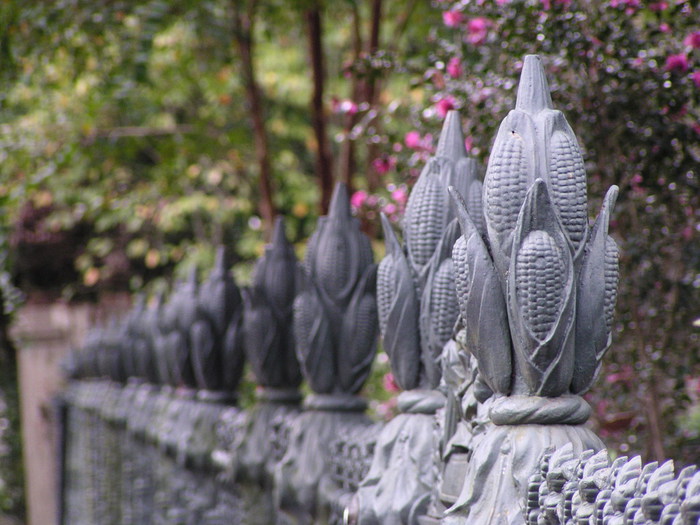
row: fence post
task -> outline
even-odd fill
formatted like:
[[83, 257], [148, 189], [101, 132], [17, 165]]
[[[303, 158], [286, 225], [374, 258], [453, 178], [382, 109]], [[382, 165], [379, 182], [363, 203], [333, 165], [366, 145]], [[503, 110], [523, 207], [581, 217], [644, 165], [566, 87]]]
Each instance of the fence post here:
[[390, 358], [393, 376], [403, 392], [398, 397], [399, 414], [383, 428], [378, 438], [371, 467], [348, 510], [348, 523], [374, 524], [391, 523], [417, 523], [418, 517], [426, 513], [439, 478], [441, 441], [436, 422], [436, 412], [446, 405], [444, 393], [438, 389], [442, 375], [440, 360], [444, 345], [452, 338], [458, 315], [458, 306], [454, 286], [452, 247], [459, 234], [459, 227], [447, 191], [448, 186], [458, 186], [463, 193], [477, 195], [476, 206], [480, 205], [481, 183], [476, 179], [478, 168], [475, 161], [467, 157], [459, 114], [451, 110], [445, 120], [435, 155], [427, 162], [409, 198], [403, 223], [404, 248], [400, 243], [388, 219], [382, 215], [387, 255], [379, 265], [377, 287], [379, 321], [385, 349]]
[[328, 216], [319, 219], [318, 226], [309, 243], [303, 268], [299, 275], [298, 290], [294, 305], [296, 347], [302, 371], [313, 393], [304, 402], [305, 411], [290, 424], [289, 446], [275, 473], [275, 504], [289, 523], [312, 523], [316, 516], [329, 512], [328, 504], [321, 495], [329, 493], [329, 487], [334, 484], [329, 468], [333, 454], [331, 441], [362, 426], [370, 427], [371, 422], [364, 413], [367, 401], [357, 396], [370, 371], [376, 348], [377, 327], [375, 291], [376, 283], [376, 269], [369, 240], [359, 229], [359, 222], [351, 216], [346, 186], [338, 184], [335, 189]]
[[477, 435], [459, 499], [446, 513], [444, 524], [525, 524], [528, 481], [545, 449], [571, 443], [573, 455], [604, 448], [599, 438], [583, 425], [592, 410], [580, 395], [590, 387], [610, 340], [610, 330], [617, 288], [617, 247], [606, 231], [618, 188], [611, 187], [595, 225], [589, 231], [587, 214], [586, 175], [576, 139], [563, 114], [553, 109], [543, 66], [538, 56], [525, 57], [515, 109], [505, 118], [496, 137], [484, 183], [484, 212], [487, 234], [485, 240], [457, 191], [452, 190], [458, 208], [462, 235], [453, 249], [457, 278], [457, 293], [466, 327], [465, 346], [478, 359], [478, 382], [489, 418], [482, 434]]

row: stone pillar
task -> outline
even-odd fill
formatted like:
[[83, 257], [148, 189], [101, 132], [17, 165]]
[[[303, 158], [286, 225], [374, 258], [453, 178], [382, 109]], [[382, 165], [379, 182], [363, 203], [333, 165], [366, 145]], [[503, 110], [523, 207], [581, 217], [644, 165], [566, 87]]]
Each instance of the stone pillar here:
[[57, 523], [57, 479], [57, 429], [52, 400], [63, 388], [63, 380], [60, 365], [70, 350], [80, 339], [87, 327], [89, 312], [88, 306], [70, 307], [64, 304], [30, 304], [20, 310], [15, 331], [19, 352], [18, 361], [24, 462], [29, 525], [49, 525]]

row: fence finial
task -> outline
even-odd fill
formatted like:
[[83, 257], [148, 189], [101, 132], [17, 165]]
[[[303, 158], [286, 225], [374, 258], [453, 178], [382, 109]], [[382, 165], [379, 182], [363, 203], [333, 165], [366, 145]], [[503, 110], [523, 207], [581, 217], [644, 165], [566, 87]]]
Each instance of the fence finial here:
[[[545, 447], [570, 443], [575, 456], [588, 449], [598, 450], [604, 447], [597, 437], [581, 425], [590, 416], [590, 408], [580, 396], [592, 383], [601, 359], [610, 342], [610, 329], [617, 282], [617, 252], [614, 241], [607, 234], [607, 225], [617, 189], [611, 188], [599, 220], [590, 233], [587, 216], [586, 176], [576, 138], [562, 113], [553, 109], [543, 66], [538, 56], [525, 57], [516, 107], [502, 122], [492, 150], [484, 184], [484, 204], [487, 235], [483, 239], [464, 207], [464, 199], [455, 198], [464, 233], [454, 247], [457, 293], [467, 330], [466, 346], [477, 359], [481, 379], [494, 393], [487, 402], [492, 426], [487, 429], [473, 453], [459, 500], [448, 512], [447, 523], [523, 523], [527, 481]], [[495, 460], [493, 449], [509, 451]]]

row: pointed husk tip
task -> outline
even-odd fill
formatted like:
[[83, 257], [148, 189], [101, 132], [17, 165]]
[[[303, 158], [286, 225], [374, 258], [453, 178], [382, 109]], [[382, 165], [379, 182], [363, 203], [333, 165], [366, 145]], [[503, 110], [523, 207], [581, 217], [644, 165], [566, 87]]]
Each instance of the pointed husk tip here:
[[330, 202], [328, 216], [337, 218], [344, 217], [350, 217], [351, 215], [350, 203], [347, 186], [343, 182], [338, 182], [335, 186]]
[[449, 110], [442, 127], [436, 150], [436, 156], [449, 158], [456, 162], [458, 159], [467, 157], [464, 137], [461, 122], [460, 113], [456, 110]]
[[525, 55], [517, 94], [516, 109], [528, 112], [534, 114], [545, 109], [553, 109], [551, 95], [542, 61], [538, 55]]

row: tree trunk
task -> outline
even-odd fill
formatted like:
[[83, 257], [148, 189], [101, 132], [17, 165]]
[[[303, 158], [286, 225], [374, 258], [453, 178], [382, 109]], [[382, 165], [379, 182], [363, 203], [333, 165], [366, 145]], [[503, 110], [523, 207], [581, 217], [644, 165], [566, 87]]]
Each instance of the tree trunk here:
[[[353, 177], [356, 167], [355, 152], [356, 154], [355, 141], [349, 136], [357, 123], [358, 119], [356, 114], [348, 113], [345, 117], [344, 129], [343, 131], [345, 138], [341, 145], [338, 168], [340, 180], [346, 184], [350, 193], [353, 191]], [[361, 17], [357, 3], [352, 3], [353, 15], [353, 57], [354, 61], [358, 61], [362, 53], [363, 45], [361, 30]], [[352, 77], [351, 100], [356, 103], [361, 102], [363, 87], [357, 76], [353, 75]]]
[[259, 211], [264, 223], [266, 238], [270, 240], [276, 211], [273, 200], [272, 174], [269, 157], [269, 144], [265, 125], [263, 95], [256, 77], [253, 58], [253, 45], [254, 16], [256, 1], [252, 0], [246, 4], [247, 10], [242, 6], [240, 0], [232, 0], [234, 15], [234, 36], [241, 61], [241, 73], [245, 89], [246, 97], [249, 107], [253, 131], [255, 153], [259, 171], [259, 186], [260, 196]]
[[[378, 52], [380, 40], [380, 32], [383, 0], [372, 0], [370, 26], [370, 33], [368, 42], [367, 53], [370, 58]], [[372, 165], [372, 161], [379, 156], [380, 149], [377, 144], [371, 143], [368, 148], [367, 167], [367, 175], [368, 187], [371, 192], [375, 191], [382, 185], [380, 176], [376, 171]], [[371, 109], [376, 108], [379, 90], [379, 75], [375, 72], [371, 72], [365, 83], [365, 100]], [[379, 134], [379, 119], [376, 119], [375, 125]]]
[[323, 100], [325, 81], [325, 73], [323, 59], [321, 10], [319, 2], [314, 2], [314, 6], [305, 13], [308, 29], [309, 54], [312, 68], [313, 86], [313, 92], [311, 102], [311, 112], [312, 124], [317, 147], [316, 164], [316, 175], [318, 179], [321, 191], [321, 214], [327, 214], [333, 188], [332, 163], [326, 128], [327, 124]]

